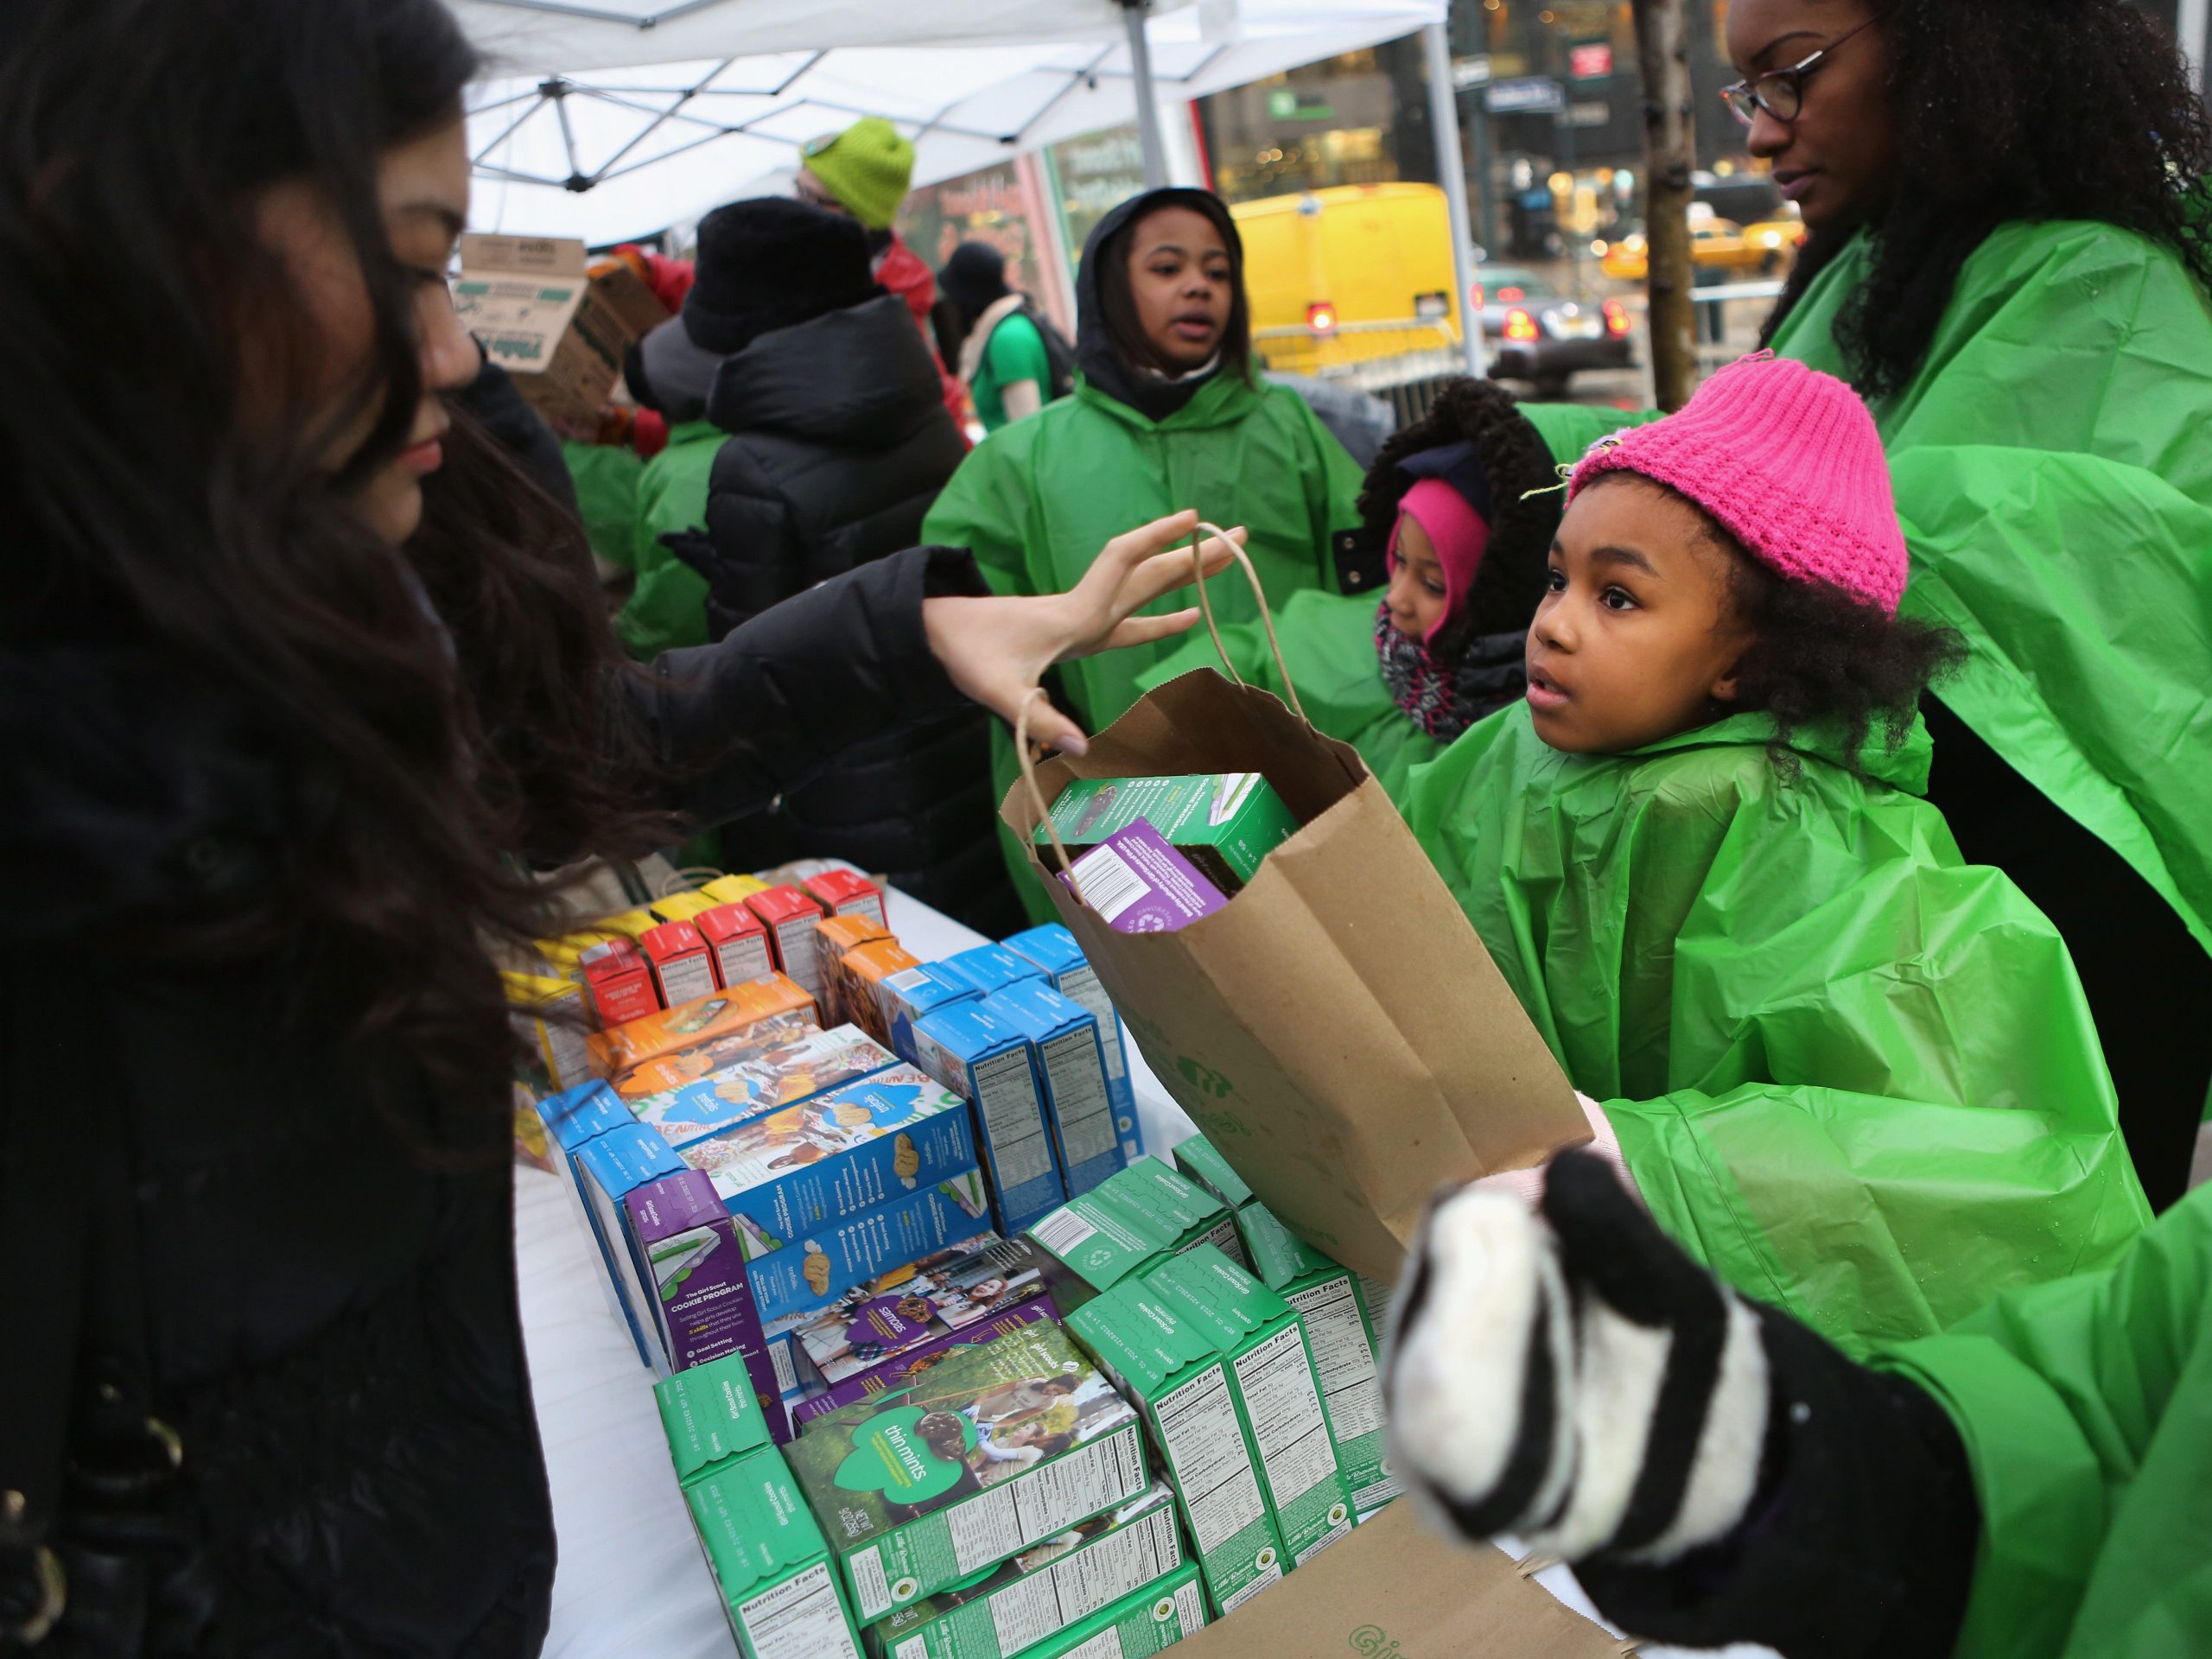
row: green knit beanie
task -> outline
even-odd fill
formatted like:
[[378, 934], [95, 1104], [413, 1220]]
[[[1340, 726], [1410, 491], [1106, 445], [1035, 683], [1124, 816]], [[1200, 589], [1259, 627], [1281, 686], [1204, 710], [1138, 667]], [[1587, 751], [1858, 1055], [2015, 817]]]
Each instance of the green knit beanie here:
[[860, 223], [871, 229], [888, 229], [909, 189], [916, 149], [886, 118], [869, 117], [862, 118], [841, 133], [812, 141], [803, 149], [804, 166]]

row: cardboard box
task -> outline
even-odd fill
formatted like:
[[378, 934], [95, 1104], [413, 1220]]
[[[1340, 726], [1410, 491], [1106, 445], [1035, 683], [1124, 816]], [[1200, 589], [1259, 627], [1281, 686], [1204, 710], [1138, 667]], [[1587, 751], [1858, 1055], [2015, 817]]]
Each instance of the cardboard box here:
[[701, 932], [687, 922], [667, 922], [648, 930], [639, 940], [639, 947], [653, 972], [657, 991], [664, 1007], [672, 1008], [683, 1003], [708, 997], [720, 986], [713, 952]]
[[1363, 1274], [1357, 1276], [1372, 1350], [1379, 1357], [1384, 1351], [1395, 1294], [1395, 1285]]
[[594, 419], [615, 387], [628, 346], [671, 315], [645, 283], [624, 265], [588, 279], [586, 245], [579, 240], [467, 232], [460, 238], [461, 274], [453, 289], [455, 310], [493, 360], [508, 372], [528, 403], [546, 415], [579, 422]]
[[767, 891], [771, 884], [748, 874], [737, 874], [719, 876], [704, 883], [696, 890], [718, 903], [746, 902], [752, 895]]
[[696, 1081], [630, 1101], [634, 1115], [680, 1148], [751, 1118], [856, 1082], [896, 1064], [897, 1057], [849, 1024], [824, 1033], [804, 1026], [772, 1032], [766, 1045], [754, 1045]]
[[700, 890], [694, 889], [671, 894], [654, 900], [649, 908], [664, 922], [688, 921], [696, 925], [697, 917], [711, 909], [718, 907], [718, 901]]
[[[812, 1000], [785, 977], [776, 974], [762, 983], [789, 988], [796, 1004], [772, 1014], [750, 1014], [743, 1023], [686, 1047], [666, 1052], [609, 1074], [610, 1085], [626, 1100], [635, 1101], [674, 1091], [727, 1069], [781, 1050], [821, 1030], [814, 1018]], [[710, 1007], [718, 999], [709, 998], [694, 1007]]]
[[588, 1080], [568, 1090], [543, 1097], [537, 1104], [540, 1118], [553, 1144], [565, 1154], [572, 1154], [591, 1139], [613, 1128], [635, 1124], [626, 1107], [601, 1081]]
[[1190, 1563], [1030, 1649], [1022, 1659], [1147, 1659], [1207, 1625], [1205, 1603], [1196, 1564]]
[[833, 869], [804, 879], [800, 888], [817, 903], [824, 917], [858, 916], [870, 919], [889, 937], [886, 909], [880, 890], [866, 878], [849, 870]]
[[[1077, 779], [1064, 789], [1052, 808], [1051, 819], [1071, 856], [1077, 857], [1134, 823], [1146, 822], [1225, 895], [1232, 896], [1255, 875], [1263, 857], [1297, 831], [1298, 821], [1279, 795], [1260, 773], [1246, 772], [1165, 777]], [[1034, 836], [1038, 845], [1049, 848], [1050, 841], [1041, 823]]]
[[656, 1088], [639, 1087], [631, 1073], [648, 1061], [678, 1053], [693, 1057], [693, 1066], [661, 1086], [672, 1086], [712, 1071], [713, 1046], [725, 1038], [740, 1037], [776, 1014], [796, 1013], [811, 1023], [816, 1006], [805, 993], [786, 977], [771, 973], [607, 1030], [588, 1034], [583, 1044], [593, 1072], [608, 1080], [625, 1096], [657, 1091]]
[[814, 1420], [788, 1450], [793, 1472], [842, 1568], [861, 1619], [870, 1622], [953, 1586], [1020, 1551], [1135, 1498], [1149, 1486], [1135, 1412], [1058, 1327], [1040, 1325], [948, 1359], [928, 1372], [923, 1389], [860, 1402]]
[[[705, 1178], [687, 1168], [644, 1183], [622, 1198], [627, 1242], [639, 1281], [651, 1296], [655, 1330], [670, 1371], [678, 1372], [733, 1355], [743, 1363], [766, 1414], [793, 1379], [778, 1375], [734, 1228]], [[769, 1414], [772, 1433], [776, 1427], [776, 1414]]]
[[1056, 1301], [1066, 1312], [1180, 1252], [1235, 1237], [1234, 1218], [1225, 1208], [1156, 1160], [1141, 1158], [1100, 1185], [1033, 1224], [1026, 1235], [1052, 1259], [1046, 1273]]
[[599, 1249], [604, 1267], [606, 1288], [618, 1315], [630, 1331], [642, 1364], [664, 1370], [666, 1363], [647, 1282], [628, 1247], [622, 1200], [639, 1185], [681, 1171], [683, 1166], [663, 1140], [634, 1122], [593, 1135], [576, 1148], [571, 1158], [571, 1173], [586, 1224]]
[[1010, 1236], [1065, 1202], [1067, 1195], [1047, 1126], [1029, 1040], [1019, 1029], [986, 1012], [980, 1002], [947, 1007], [916, 1021], [912, 1030], [918, 1063], [925, 1071], [973, 1102], [987, 1169], [992, 1179], [998, 1230]]
[[1179, 1171], [1220, 1199], [1231, 1211], [1238, 1211], [1255, 1199], [1249, 1188], [1205, 1136], [1195, 1134], [1177, 1143], [1173, 1153], [1174, 1166]]
[[986, 1345], [1033, 1325], [1058, 1323], [1053, 1302], [1047, 1297], [1016, 1303], [963, 1328], [948, 1331], [833, 1382], [818, 1371], [805, 1371], [804, 1364], [809, 1351], [803, 1343], [797, 1354], [809, 1395], [792, 1408], [793, 1433], [801, 1433], [813, 1419], [862, 1400], [910, 1390], [920, 1385], [928, 1372], [956, 1353]]
[[756, 980], [775, 973], [772, 948], [765, 925], [746, 904], [734, 902], [712, 906], [700, 912], [692, 920], [714, 952], [721, 983], [727, 988]]
[[579, 967], [601, 1026], [615, 1026], [639, 1019], [661, 1007], [650, 967], [632, 942], [613, 938], [584, 950], [579, 958]]
[[687, 1485], [775, 1441], [770, 1424], [741, 1356], [732, 1354], [704, 1365], [677, 1373], [655, 1383], [654, 1392], [679, 1485]]
[[981, 998], [1027, 980], [1041, 979], [1042, 974], [1033, 963], [1001, 944], [985, 944], [958, 952], [934, 964], [939, 974], [956, 982], [967, 985]]
[[856, 1020], [857, 1015], [846, 1006], [837, 966], [846, 951], [873, 943], [895, 940], [880, 922], [864, 913], [825, 916], [815, 924], [815, 947], [817, 973], [826, 1015], [834, 1021]]
[[562, 976], [508, 970], [501, 974], [512, 1025], [531, 1052], [534, 1062], [523, 1081], [534, 1085], [542, 1078], [544, 1086], [531, 1088], [535, 1096], [571, 1089], [589, 1079], [585, 988], [580, 981]]
[[891, 977], [921, 964], [894, 940], [887, 939], [864, 944], [846, 952], [830, 969], [836, 987], [840, 1007], [847, 1010], [846, 1017], [879, 1041], [893, 1046], [889, 1001], [883, 985]]
[[943, 970], [940, 964], [921, 964], [886, 976], [880, 984], [890, 1033], [890, 1046], [904, 1059], [918, 1064], [912, 1028], [921, 1019], [958, 1005], [981, 1001], [973, 985]]
[[1126, 1597], [1135, 1594], [1184, 1565], [1173, 1492], [1164, 1483], [1157, 1482], [1133, 1500], [1019, 1554], [968, 1581], [902, 1610], [862, 1630], [863, 1643], [873, 1659], [1012, 1659]]
[[815, 924], [822, 918], [822, 912], [813, 900], [795, 886], [772, 887], [751, 896], [745, 901], [767, 928], [774, 949], [777, 968], [819, 1000], [823, 995], [814, 938]]
[[1010, 936], [1004, 945], [1040, 968], [1049, 985], [1086, 1008], [1097, 1020], [1109, 1090], [1126, 1164], [1143, 1155], [1143, 1145], [1127, 1058], [1126, 1036], [1121, 1018], [1071, 931], [1053, 923]]
[[626, 936], [608, 927], [588, 927], [534, 942], [533, 950], [547, 972], [582, 982], [581, 963], [583, 954], [595, 946]]
[[1058, 880], [1081, 895], [1083, 903], [1116, 931], [1135, 934], [1173, 933], [1226, 908], [1230, 894], [1148, 823], [1140, 821], [1115, 831], [1096, 846], [1074, 856], [1067, 870], [1058, 873]]
[[1385, 1441], [1378, 1358], [1355, 1274], [1306, 1245], [1255, 1199], [1237, 1212], [1255, 1278], [1302, 1316], [1343, 1478], [1356, 1510], [1377, 1510], [1400, 1495], [1398, 1483], [1384, 1470]]
[[1075, 1197], [1095, 1188], [1124, 1166], [1125, 1161], [1105, 1077], [1096, 1020], [1085, 1009], [1039, 979], [1026, 979], [982, 1000], [982, 1008], [1019, 1031], [1031, 1041], [1036, 1077], [1043, 1093], [1050, 1129], [1068, 1197]]
[[[993, 1236], [974, 1251], [949, 1262], [929, 1264], [892, 1286], [855, 1286], [796, 1332], [804, 1371], [818, 1376], [834, 1389], [866, 1379], [908, 1355], [936, 1351], [1013, 1309], [1034, 1306], [1057, 1317], [1035, 1246]], [[880, 1387], [845, 1392], [836, 1403], [846, 1404]]]
[[976, 1166], [977, 1156], [968, 1103], [914, 1068], [896, 1065], [857, 1084], [756, 1116], [685, 1147], [678, 1153], [684, 1163], [709, 1176], [728, 1212], [738, 1220], [748, 1258], [766, 1254], [825, 1222], [860, 1214]]
[[[747, 1265], [756, 1302], [773, 1338], [793, 1331], [856, 1287], [938, 1252], [959, 1248], [963, 1254], [988, 1232], [987, 1198], [981, 1173], [970, 1167], [863, 1212], [813, 1224], [778, 1249], [761, 1251], [757, 1239], [745, 1238], [741, 1249], [753, 1252]], [[743, 1234], [747, 1224], [726, 1214], [724, 1219]]]
[[855, 1630], [824, 1539], [779, 1454], [771, 1446], [709, 1473], [685, 1489], [685, 1499], [738, 1646], [746, 1659], [858, 1659]]
[[1224, 1359], [1213, 1343], [1152, 1287], [1137, 1279], [1106, 1292], [1069, 1317], [1068, 1328], [1143, 1417], [1151, 1445], [1176, 1490], [1214, 1608], [1224, 1615], [1281, 1577], [1289, 1565], [1239, 1420]]
[[1288, 1305], [1211, 1247], [1201, 1247], [1153, 1269], [1144, 1281], [1227, 1358], [1230, 1381], [1275, 1524], [1294, 1569], [1352, 1531], [1352, 1507], [1338, 1465], [1324, 1402], [1301, 1319]]

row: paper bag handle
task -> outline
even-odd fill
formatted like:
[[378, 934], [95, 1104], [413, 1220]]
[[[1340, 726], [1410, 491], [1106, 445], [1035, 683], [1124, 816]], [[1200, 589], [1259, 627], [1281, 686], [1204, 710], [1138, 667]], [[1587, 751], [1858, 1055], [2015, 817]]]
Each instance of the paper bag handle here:
[[1045, 689], [1040, 686], [1031, 688], [1017, 713], [1014, 737], [1023, 780], [1036, 810], [1039, 814], [1076, 903], [1088, 908], [1073, 868], [1071, 860], [1038, 785], [1028, 733], [1029, 709], [1036, 700], [1047, 696]]
[[1206, 575], [1203, 566], [1203, 537], [1212, 536], [1227, 546], [1252, 588], [1270, 650], [1281, 674], [1289, 707], [1311, 730], [1312, 722], [1304, 711], [1279, 643], [1263, 587], [1246, 551], [1217, 526], [1202, 520], [1193, 530], [1192, 549], [1196, 588], [1204, 620], [1229, 677], [1241, 689], [1249, 689], [1230, 658], [1208, 596]]

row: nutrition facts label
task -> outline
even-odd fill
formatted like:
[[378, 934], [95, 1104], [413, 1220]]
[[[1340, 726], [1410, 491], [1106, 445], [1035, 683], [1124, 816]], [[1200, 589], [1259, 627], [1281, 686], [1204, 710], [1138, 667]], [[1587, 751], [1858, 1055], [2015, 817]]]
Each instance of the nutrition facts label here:
[[711, 995], [715, 988], [714, 969], [708, 953], [702, 951], [658, 966], [658, 975], [666, 996], [666, 1006], [672, 1007]]
[[721, 944], [717, 951], [725, 986], [738, 986], [774, 971], [765, 934], [749, 934]]
[[1190, 1517], [1198, 1548], [1202, 1556], [1247, 1526], [1262, 1512], [1262, 1503], [1224, 1374], [1218, 1367], [1159, 1401], [1155, 1408], [1161, 1444]]
[[781, 1659], [857, 1659], [847, 1618], [840, 1605], [828, 1562], [820, 1562], [758, 1596], [738, 1605], [737, 1614], [752, 1651]]
[[1058, 985], [1060, 993], [1078, 1003], [1097, 1020], [1105, 1070], [1109, 1080], [1119, 1081], [1125, 1074], [1125, 1059], [1118, 1036], [1117, 1015], [1094, 969], [1086, 965], [1061, 975]]
[[1064, 1152], [1071, 1168], [1113, 1152], [1118, 1140], [1100, 1064], [1098, 1045], [1090, 1030], [1078, 1030], [1049, 1039], [1039, 1047], [1048, 1076]]
[[1379, 1384], [1364, 1325], [1349, 1278], [1339, 1277], [1325, 1284], [1291, 1294], [1286, 1299], [1305, 1318], [1308, 1338], [1336, 1440], [1344, 1443], [1382, 1427]]
[[815, 937], [816, 918], [810, 918], [786, 923], [777, 930], [778, 954], [783, 966], [783, 971], [819, 1001], [822, 993]]
[[1001, 1192], [1052, 1173], [1052, 1162], [1027, 1049], [1019, 1048], [980, 1062], [973, 1067], [979, 1109], [995, 1163], [997, 1178]]
[[1180, 1563], [1172, 1508], [1160, 1510], [1137, 1525], [1116, 1532], [1050, 1567], [1000, 1592], [989, 1599], [990, 1614], [1000, 1653], [1014, 1656], [1166, 1573]]
[[1336, 1471], [1335, 1458], [1300, 1329], [1294, 1324], [1235, 1361], [1239, 1385], [1275, 1508], [1280, 1512]]
[[1145, 1485], [1141, 1452], [1134, 1424], [944, 1512], [954, 1560], [961, 1574], [972, 1573], [1137, 1494]]

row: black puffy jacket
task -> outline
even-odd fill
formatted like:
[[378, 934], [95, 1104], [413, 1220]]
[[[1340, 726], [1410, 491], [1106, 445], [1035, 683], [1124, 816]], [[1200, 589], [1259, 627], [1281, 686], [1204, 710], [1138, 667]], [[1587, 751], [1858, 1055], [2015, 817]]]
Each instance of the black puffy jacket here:
[[[708, 579], [711, 638], [817, 582], [915, 543], [925, 513], [963, 458], [965, 445], [944, 406], [938, 373], [903, 301], [889, 296], [761, 335], [721, 363], [708, 400], [705, 418], [727, 433], [711, 468], [704, 531], [668, 538], [675, 551]], [[722, 855], [731, 868], [763, 868], [803, 856], [842, 856], [995, 938], [1021, 925], [1022, 914], [997, 856], [986, 716], [972, 710], [856, 749], [811, 783], [725, 829]]]
[[[157, 1572], [177, 1594], [149, 1636], [98, 1644], [65, 1624], [51, 1650], [280, 1656], [531, 1655], [545, 1632], [556, 1547], [517, 1308], [506, 1101], [440, 1099], [399, 1046], [347, 1036], [348, 999], [315, 978], [312, 938], [225, 968], [164, 966], [133, 950], [141, 919], [190, 906], [217, 911], [286, 874], [300, 847], [292, 786], [257, 741], [252, 719], [137, 651], [0, 644], [0, 891], [10, 948], [0, 956], [0, 1311], [84, 1268], [79, 1338], [48, 1342], [14, 1323], [0, 1333], [0, 1488], [25, 1445], [79, 1443], [98, 1411], [88, 1384], [105, 1332], [142, 1312], [146, 1408], [177, 1431], [183, 1459], [166, 1498], [186, 1573]], [[756, 806], [868, 736], [963, 705], [929, 653], [919, 619], [924, 594], [985, 591], [965, 555], [916, 549], [802, 595], [711, 646], [665, 655], [634, 695], [674, 777], [671, 804], [711, 823]], [[72, 1620], [135, 1599], [104, 1580], [90, 1560], [72, 1587]], [[62, 1540], [95, 1522], [83, 1501], [64, 1499]]]

